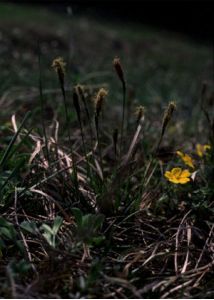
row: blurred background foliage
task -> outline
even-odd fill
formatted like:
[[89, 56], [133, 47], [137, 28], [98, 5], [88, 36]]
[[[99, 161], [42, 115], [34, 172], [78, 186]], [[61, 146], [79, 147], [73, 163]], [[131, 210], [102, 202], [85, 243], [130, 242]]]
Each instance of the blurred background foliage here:
[[[74, 1], [61, 3], [57, 2], [51, 3], [38, 1], [30, 5], [4, 2], [0, 3], [0, 66], [1, 70], [0, 81], [1, 104], [5, 109], [0, 113], [7, 118], [14, 112], [19, 113], [39, 106], [38, 96], [38, 79], [39, 75], [38, 58], [38, 43], [41, 50], [41, 68], [43, 88], [46, 99], [50, 105], [47, 109], [47, 114], [52, 115], [51, 107], [57, 104], [55, 92], [58, 87], [57, 78], [53, 74], [50, 66], [53, 59], [57, 56], [62, 56], [67, 63], [66, 86], [68, 90], [76, 83], [86, 84], [90, 86], [103, 85], [109, 87], [109, 103], [120, 103], [120, 92], [118, 88], [118, 83], [112, 68], [112, 59], [116, 56], [120, 57], [127, 75], [129, 101], [134, 105], [139, 103], [150, 107], [150, 111], [157, 115], [165, 106], [168, 101], [175, 100], [179, 106], [180, 120], [186, 121], [191, 119], [194, 127], [199, 115], [199, 104], [202, 81], [213, 82], [213, 47], [209, 27], [210, 22], [209, 15], [204, 23], [206, 15], [201, 8], [203, 19], [197, 36], [196, 18], [201, 16], [196, 14], [200, 11], [193, 8], [188, 20], [189, 10], [177, 4], [177, 8], [180, 13], [180, 33], [179, 26], [175, 27], [174, 10], [167, 2], [161, 4], [153, 3], [154, 14], [152, 15], [151, 6], [145, 5], [145, 11], [140, 18], [139, 5], [131, 5], [124, 2], [124, 7], [118, 3], [106, 2], [102, 5], [92, 1], [87, 3]], [[166, 5], [171, 7], [168, 14], [165, 10]], [[115, 112], [120, 111], [120, 106], [115, 105]], [[191, 131], [192, 127], [188, 124], [186, 131]], [[187, 34], [192, 27], [192, 36]], [[192, 3], [192, 8], [198, 6]], [[214, 95], [212, 89], [209, 94]], [[129, 6], [131, 10], [127, 13]], [[147, 11], [149, 16], [145, 17]], [[142, 12], [144, 7], [142, 2]]]

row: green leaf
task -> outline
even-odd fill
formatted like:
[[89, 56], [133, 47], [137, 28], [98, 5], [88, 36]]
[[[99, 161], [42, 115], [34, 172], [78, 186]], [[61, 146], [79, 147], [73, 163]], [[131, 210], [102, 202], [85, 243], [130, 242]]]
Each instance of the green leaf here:
[[4, 219], [6, 218], [0, 217], [0, 226], [5, 227], [12, 226], [12, 223], [11, 223], [6, 220]]
[[46, 239], [49, 244], [49, 245], [53, 246], [52, 238], [52, 234], [48, 233], [50, 232], [46, 232], [44, 233], [43, 234], [44, 238]]
[[41, 228], [47, 233], [51, 234], [52, 236], [54, 234], [52, 228], [46, 224], [42, 224]]
[[17, 174], [19, 170], [24, 164], [24, 159], [23, 159], [19, 161], [18, 161], [16, 166], [10, 174], [2, 184], [0, 187], [0, 191], [4, 190], [3, 189], [12, 178]]
[[94, 227], [97, 229], [99, 229], [102, 225], [104, 221], [104, 215], [100, 214], [96, 216], [94, 222]]
[[93, 243], [97, 246], [98, 246], [105, 240], [105, 236], [97, 236], [99, 237], [94, 237], [93, 239]]
[[35, 223], [36, 222], [33, 222], [23, 221], [20, 225], [21, 228], [28, 232], [33, 234], [37, 233], [38, 229]]
[[82, 224], [82, 222], [83, 216], [81, 210], [77, 208], [73, 208], [72, 211], [75, 218], [75, 220], [79, 228]]
[[92, 214], [86, 214], [88, 215], [84, 215], [82, 218], [82, 226], [89, 229], [92, 227], [93, 227], [94, 219]]
[[16, 243], [17, 246], [22, 254], [23, 256], [25, 252], [23, 242], [21, 240], [17, 240]]
[[6, 246], [3, 239], [1, 237], [0, 240], [0, 249], [2, 249], [6, 247]]
[[52, 230], [54, 235], [56, 235], [59, 229], [63, 222], [63, 219], [59, 216], [57, 216], [54, 221], [53, 227]]
[[13, 240], [14, 236], [14, 232], [13, 234], [12, 230], [7, 229], [9, 228], [3, 227], [1, 228], [0, 229], [0, 234], [5, 237], [11, 240]]
[[9, 144], [4, 152], [3, 156], [1, 158], [0, 163], [0, 167], [2, 170], [4, 166], [7, 161], [8, 158], [11, 152], [12, 148], [15, 143], [18, 136], [21, 131], [21, 130], [24, 126], [27, 120], [30, 116], [31, 113], [29, 112], [28, 111], [24, 117], [23, 121], [21, 122], [20, 126], [17, 131], [12, 138]]
[[21, 261], [16, 261], [12, 262], [11, 266], [13, 271], [18, 274], [23, 274], [27, 272], [31, 269], [31, 264], [26, 261], [23, 259], [19, 260]]

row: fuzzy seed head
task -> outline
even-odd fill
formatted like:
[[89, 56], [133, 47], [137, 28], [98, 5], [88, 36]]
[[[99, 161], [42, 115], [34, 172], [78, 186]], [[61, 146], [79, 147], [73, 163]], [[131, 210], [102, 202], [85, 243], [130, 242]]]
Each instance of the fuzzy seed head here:
[[104, 100], [108, 93], [106, 89], [102, 88], [98, 91], [98, 92], [95, 98], [95, 112], [97, 116], [98, 117], [101, 111], [103, 104]]
[[167, 120], [167, 123], [171, 118], [173, 113], [176, 108], [176, 106], [175, 102], [171, 102], [169, 103], [164, 115], [163, 122], [164, 124]]
[[80, 96], [83, 96], [84, 94], [84, 86], [79, 84], [76, 86], [76, 88]]
[[174, 111], [176, 108], [176, 106], [175, 101], [174, 103], [173, 101], [169, 103], [167, 108], [164, 114], [162, 126], [162, 137], [165, 131], [166, 127], [171, 119]]
[[65, 74], [65, 69], [66, 63], [65, 63], [63, 58], [62, 57], [58, 57], [54, 59], [52, 63], [52, 67], [54, 68], [57, 73], [59, 73], [59, 72], [63, 74]]
[[78, 84], [76, 87], [77, 92], [80, 98], [83, 102], [86, 106], [85, 101], [86, 101], [85, 94], [85, 87], [82, 85]]
[[66, 63], [64, 61], [62, 57], [57, 57], [59, 58], [54, 59], [52, 63], [52, 66], [55, 70], [57, 72], [60, 84], [64, 94], [64, 83], [65, 67]]
[[115, 57], [113, 61], [113, 64], [117, 74], [119, 78], [122, 82], [124, 84], [125, 82], [124, 75], [122, 67], [120, 60], [120, 58], [116, 57]]
[[138, 122], [143, 122], [144, 118], [145, 109], [144, 106], [141, 105], [137, 107], [135, 111], [135, 115], [137, 116], [137, 122], [140, 123]]

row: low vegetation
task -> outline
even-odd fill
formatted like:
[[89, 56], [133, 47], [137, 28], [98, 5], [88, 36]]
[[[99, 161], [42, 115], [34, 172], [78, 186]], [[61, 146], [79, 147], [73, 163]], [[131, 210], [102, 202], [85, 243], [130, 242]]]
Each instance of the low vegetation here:
[[[43, 55], [41, 43], [37, 43], [37, 66], [39, 70], [38, 90], [30, 89], [30, 97], [35, 92], [40, 104], [33, 107], [26, 106], [18, 113], [5, 114], [1, 126], [0, 181], [0, 261], [0, 296], [6, 298], [180, 298], [212, 298], [214, 294], [213, 285], [214, 247], [214, 120], [213, 109], [214, 101], [212, 87], [208, 81], [200, 85], [199, 101], [195, 105], [191, 123], [179, 110], [181, 105], [173, 98], [163, 109], [154, 103], [147, 105], [147, 101], [136, 103], [128, 80], [126, 60], [115, 57], [110, 70], [114, 76], [116, 83], [84, 83], [78, 75], [72, 83], [67, 74], [68, 66], [63, 57], [57, 57], [49, 61], [49, 68], [55, 87], [54, 91], [45, 89]], [[0, 102], [5, 103], [6, 95]], [[110, 99], [115, 94], [115, 100]]]

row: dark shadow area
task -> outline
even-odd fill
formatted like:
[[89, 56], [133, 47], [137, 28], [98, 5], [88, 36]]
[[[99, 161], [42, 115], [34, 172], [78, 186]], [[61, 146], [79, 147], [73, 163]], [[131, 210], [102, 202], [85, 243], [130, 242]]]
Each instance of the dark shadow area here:
[[100, 20], [104, 19], [111, 21], [140, 23], [163, 30], [172, 31], [184, 34], [196, 40], [211, 43], [213, 43], [213, 1], [179, 1], [175, 0], [171, 1], [163, 0], [159, 0], [123, 1], [92, 0], [88, 1], [84, 0], [60, 1], [40, 1], [21, 1], [18, 3], [23, 4], [40, 5], [48, 7], [52, 10], [62, 13], [67, 13], [68, 7], [71, 9], [73, 14], [78, 16], [85, 15], [90, 15]]

